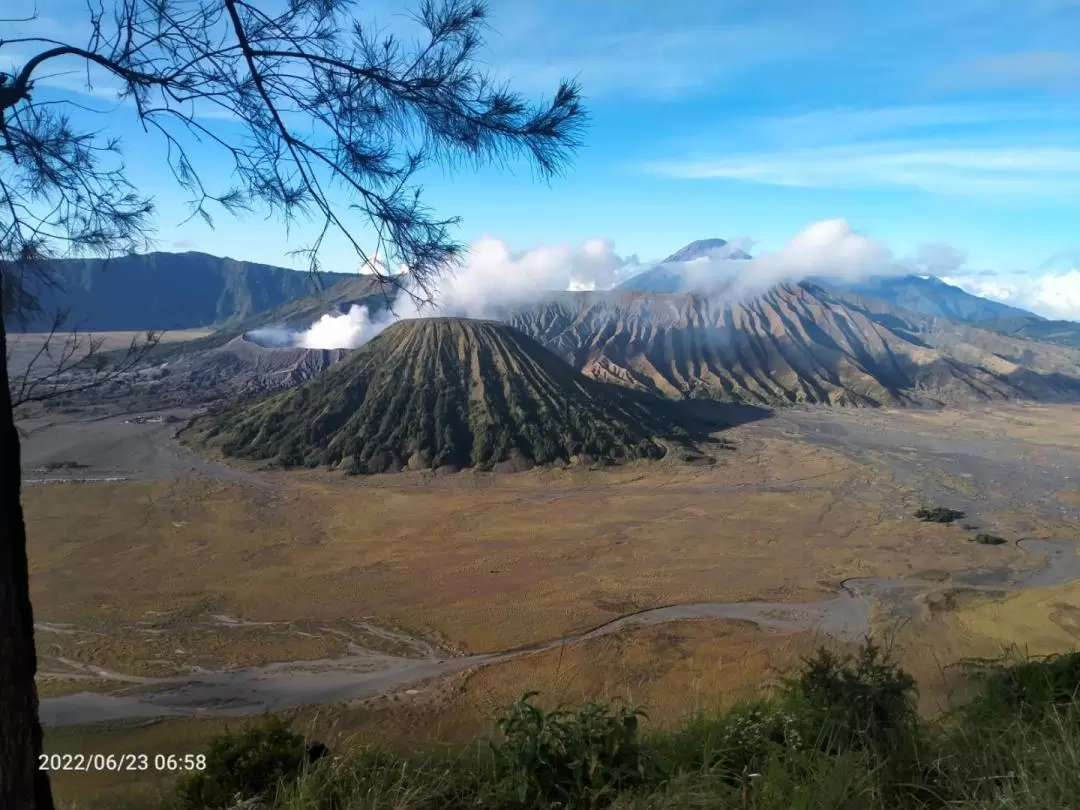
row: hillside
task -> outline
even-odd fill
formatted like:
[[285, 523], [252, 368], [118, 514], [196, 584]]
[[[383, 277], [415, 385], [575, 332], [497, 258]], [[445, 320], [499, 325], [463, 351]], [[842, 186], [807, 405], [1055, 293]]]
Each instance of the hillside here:
[[1080, 349], [1080, 321], [1052, 320], [1030, 315], [1025, 317], [999, 317], [980, 322], [979, 326], [1016, 337]]
[[1007, 399], [1072, 399], [1080, 397], [1080, 352], [892, 309], [883, 302], [840, 295], [812, 284], [781, 285], [754, 299], [739, 301], [713, 301], [702, 296], [629, 293], [570, 293], [555, 295], [544, 303], [505, 313], [506, 321], [544, 344], [588, 376], [671, 397], [696, 397], [764, 404], [808, 402], [839, 405], [940, 404]]
[[451, 318], [432, 318], [398, 322], [325, 373], [290, 391], [219, 414], [209, 423], [206, 438], [230, 456], [274, 460], [284, 466], [333, 465], [354, 473], [375, 473], [402, 469], [450, 468], [518, 469], [535, 463], [568, 462], [577, 457], [603, 462], [662, 457], [666, 450], [658, 438], [690, 439], [673, 415], [669, 403], [586, 379], [530, 338], [501, 323]]
[[[109, 259], [68, 259], [51, 262], [49, 270], [53, 284], [36, 288], [43, 310], [20, 331], [47, 331], [57, 310], [68, 312], [67, 327], [87, 331], [125, 331], [183, 329], [226, 323], [250, 317], [316, 293], [318, 289], [311, 275], [283, 268], [196, 253], [157, 253]], [[319, 279], [324, 288], [356, 276], [324, 272]]]
[[1030, 321], [1042, 320], [1038, 316], [1024, 310], [974, 295], [934, 277], [905, 275], [901, 276], [884, 276], [853, 282], [825, 279], [813, 281], [818, 284], [841, 292], [879, 300], [893, 307], [921, 315], [943, 317], [962, 323], [978, 323], [999, 318], [1020, 318]]
[[129, 406], [137, 410], [199, 405], [225, 400], [244, 399], [271, 394], [290, 389], [326, 370], [349, 354], [349, 350], [304, 349], [299, 347], [273, 348], [263, 347], [240, 335], [220, 345], [197, 351], [176, 351], [162, 363], [142, 368], [133, 379], [126, 376], [103, 383], [93, 390], [91, 400], [100, 402], [119, 399], [134, 400], [140, 404]]

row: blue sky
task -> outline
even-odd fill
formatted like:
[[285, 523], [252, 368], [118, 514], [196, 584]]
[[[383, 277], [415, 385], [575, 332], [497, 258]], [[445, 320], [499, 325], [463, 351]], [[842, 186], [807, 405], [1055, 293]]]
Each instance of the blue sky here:
[[[528, 168], [425, 173], [427, 200], [441, 212], [463, 216], [462, 240], [495, 235], [516, 250], [603, 237], [621, 257], [660, 258], [693, 239], [715, 236], [752, 239], [758, 250], [777, 250], [810, 223], [837, 218], [885, 243], [898, 255], [912, 254], [922, 243], [948, 243], [968, 257], [955, 277], [986, 278], [990, 272], [1013, 285], [1080, 266], [1080, 45], [1080, 0], [907, 0], [901, 4], [844, 0], [667, 0], [492, 0], [492, 32], [485, 59], [495, 73], [531, 95], [550, 93], [561, 76], [576, 76], [584, 87], [592, 117], [586, 144], [569, 174], [546, 185], [535, 182]], [[107, 105], [100, 81], [92, 104], [108, 106], [108, 126], [126, 139], [132, 177], [140, 187], [155, 193], [161, 208], [159, 239], [162, 249], [200, 249], [233, 257], [287, 264], [288, 239], [273, 222], [220, 220], [216, 232], [194, 222], [180, 229], [184, 208], [162, 171], [158, 152], [136, 127], [128, 109]], [[37, 25], [81, 41], [82, 1], [54, 0]], [[361, 16], [396, 30], [404, 27], [400, 3], [360, 4]], [[86, 101], [76, 74], [52, 78], [47, 92]], [[326, 265], [351, 270], [356, 262], [339, 243], [327, 248]], [[0, 50], [0, 68], [16, 63], [21, 54], [10, 47]]]

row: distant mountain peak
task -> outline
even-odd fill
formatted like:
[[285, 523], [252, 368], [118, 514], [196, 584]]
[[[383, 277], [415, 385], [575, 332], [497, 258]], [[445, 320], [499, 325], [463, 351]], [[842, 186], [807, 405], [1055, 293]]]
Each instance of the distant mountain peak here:
[[685, 270], [681, 265], [697, 260], [709, 258], [745, 260], [752, 257], [740, 248], [733, 248], [729, 242], [721, 238], [708, 238], [692, 242], [669, 256], [660, 263], [620, 284], [618, 289], [622, 290], [661, 293], [674, 293], [683, 291], [687, 281]]
[[738, 248], [731, 249], [727, 240], [720, 238], [707, 238], [691, 242], [665, 259], [663, 263], [685, 262], [708, 257], [718, 252], [723, 252], [726, 258], [741, 259], [747, 259], [751, 256]]

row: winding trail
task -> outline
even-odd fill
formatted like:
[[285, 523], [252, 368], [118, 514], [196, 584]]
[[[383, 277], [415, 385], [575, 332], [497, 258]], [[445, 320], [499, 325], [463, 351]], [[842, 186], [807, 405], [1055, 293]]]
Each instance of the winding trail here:
[[615, 633], [626, 627], [701, 618], [746, 620], [767, 628], [818, 632], [842, 640], [857, 640], [870, 633], [872, 608], [884, 606], [890, 615], [913, 618], [921, 615], [917, 597], [927, 589], [947, 586], [996, 593], [1060, 586], [1080, 579], [1079, 544], [1065, 540], [1018, 540], [1020, 549], [1046, 558], [1039, 568], [1019, 572], [1008, 568], [974, 569], [952, 575], [947, 582], [914, 579], [854, 578], [843, 581], [833, 598], [802, 604], [756, 602], [673, 604], [627, 614], [585, 631], [500, 652], [451, 657], [422, 640], [367, 625], [368, 630], [415, 651], [413, 658], [354, 648], [347, 656], [329, 660], [289, 662], [223, 671], [207, 671], [155, 678], [139, 678], [81, 665], [77, 673], [63, 673], [63, 677], [92, 678], [130, 684], [137, 693], [115, 695], [83, 692], [41, 700], [42, 721], [47, 727], [175, 716], [239, 716], [312, 704], [332, 704], [391, 693], [429, 679]]

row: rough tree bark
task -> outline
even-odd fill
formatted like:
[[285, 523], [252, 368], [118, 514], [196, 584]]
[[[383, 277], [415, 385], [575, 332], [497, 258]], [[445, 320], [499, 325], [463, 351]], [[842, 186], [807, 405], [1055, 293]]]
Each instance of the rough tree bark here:
[[15, 424], [6, 363], [6, 330], [0, 317], [0, 807], [4, 810], [54, 810], [47, 771], [38, 768], [38, 758], [42, 750], [42, 731], [39, 719], [35, 677], [37, 661], [34, 642], [32, 608], [30, 603], [26, 532], [20, 498], [21, 472], [19, 437]]

